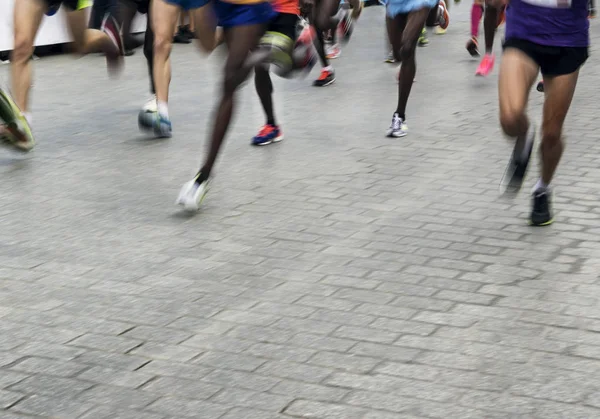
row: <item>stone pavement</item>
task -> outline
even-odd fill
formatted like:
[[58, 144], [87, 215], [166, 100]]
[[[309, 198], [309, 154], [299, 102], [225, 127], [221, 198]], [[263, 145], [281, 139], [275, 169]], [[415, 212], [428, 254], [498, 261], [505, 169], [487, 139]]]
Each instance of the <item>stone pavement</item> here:
[[[596, 140], [597, 88], [600, 78], [595, 54], [585, 67], [566, 130], [568, 148], [556, 182], [556, 225], [534, 230], [524, 223], [530, 206], [526, 192], [514, 201], [498, 198], [497, 185], [511, 148], [498, 132], [496, 75], [480, 80], [473, 76], [476, 65], [464, 52], [470, 3], [453, 7], [453, 25], [446, 37], [431, 36], [431, 46], [418, 51], [419, 70], [409, 106], [410, 135], [402, 139], [384, 138], [396, 101], [395, 69], [383, 63], [383, 8], [368, 8], [352, 42], [337, 62], [337, 84], [321, 90], [310, 87], [311, 80], [276, 80], [276, 103], [288, 140], [259, 150], [248, 143], [263, 119], [252, 85], [245, 87], [212, 190], [201, 213], [189, 218], [172, 205], [180, 186], [197, 168], [213, 103], [219, 56], [203, 59], [191, 46], [175, 47], [172, 107], [175, 137], [167, 141], [149, 140], [138, 133], [136, 113], [145, 99], [147, 81], [141, 52], [130, 58], [123, 78], [109, 85], [101, 57], [52, 57], [37, 61], [33, 105], [39, 147], [27, 158], [0, 151], [0, 418], [223, 419], [569, 418], [600, 418], [600, 208], [600, 147]], [[532, 115], [539, 119], [542, 95], [532, 92]], [[0, 68], [0, 79], [9, 74], [6, 66]]]

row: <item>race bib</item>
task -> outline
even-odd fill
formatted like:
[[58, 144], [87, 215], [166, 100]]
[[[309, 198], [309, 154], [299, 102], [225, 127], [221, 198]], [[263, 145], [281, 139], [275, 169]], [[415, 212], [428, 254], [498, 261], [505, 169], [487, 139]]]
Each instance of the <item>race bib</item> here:
[[557, 8], [562, 9], [571, 8], [572, 0], [521, 0], [525, 3], [540, 7], [551, 8]]

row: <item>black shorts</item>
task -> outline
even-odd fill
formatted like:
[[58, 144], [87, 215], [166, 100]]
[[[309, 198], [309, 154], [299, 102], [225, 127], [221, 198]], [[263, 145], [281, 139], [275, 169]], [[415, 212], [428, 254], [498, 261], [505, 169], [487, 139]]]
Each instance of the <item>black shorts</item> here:
[[526, 40], [518, 39], [506, 39], [503, 45], [503, 49], [512, 48], [520, 50], [532, 59], [540, 68], [542, 75], [547, 76], [556, 76], [570, 74], [575, 72], [584, 64], [588, 57], [588, 47], [556, 47], [537, 44]]
[[298, 15], [294, 14], [286, 13], [279, 13], [271, 22], [268, 27], [267, 31], [282, 33], [291, 39], [295, 42], [297, 37], [297, 27], [299, 19]]

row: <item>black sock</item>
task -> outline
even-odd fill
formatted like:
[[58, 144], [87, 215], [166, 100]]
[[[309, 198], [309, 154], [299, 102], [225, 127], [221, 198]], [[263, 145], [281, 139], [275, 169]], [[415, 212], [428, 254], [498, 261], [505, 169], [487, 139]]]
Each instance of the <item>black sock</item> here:
[[197, 177], [195, 181], [195, 183], [199, 185], [206, 181], [208, 178], [210, 173], [203, 169], [202, 167], [199, 172]]
[[271, 125], [274, 126], [276, 125], [275, 122], [274, 118], [267, 118], [267, 125]]

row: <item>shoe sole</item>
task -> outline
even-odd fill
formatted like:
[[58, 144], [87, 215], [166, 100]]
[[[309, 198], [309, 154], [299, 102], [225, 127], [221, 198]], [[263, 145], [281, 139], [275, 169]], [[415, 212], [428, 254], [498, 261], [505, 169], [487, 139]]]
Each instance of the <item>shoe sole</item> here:
[[528, 223], [530, 226], [535, 227], [541, 227], [548, 226], [552, 224], [553, 224], [554, 220], [552, 217], [551, 219], [545, 222], [541, 223], [534, 223], [533, 221], [529, 220]]
[[336, 79], [334, 77], [334, 79], [324, 84], [320, 85], [317, 84], [313, 84], [313, 86], [318, 87], [325, 87], [330, 85], [334, 83]]
[[280, 135], [280, 136], [266, 142], [262, 143], [252, 143], [253, 146], [257, 146], [257, 147], [269, 145], [275, 143], [281, 142], [284, 138], [283, 135]]

